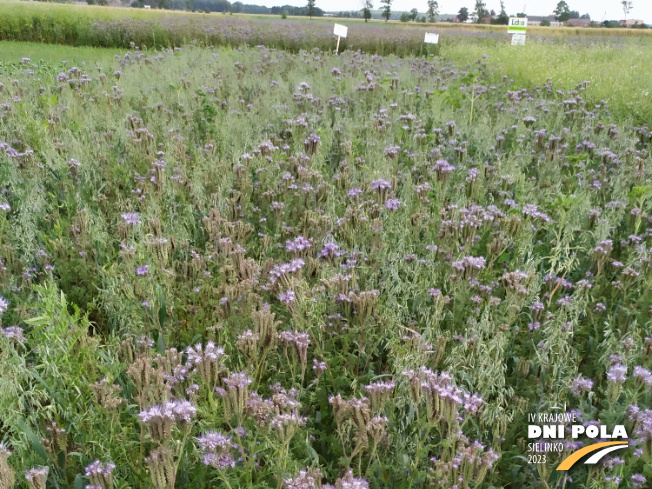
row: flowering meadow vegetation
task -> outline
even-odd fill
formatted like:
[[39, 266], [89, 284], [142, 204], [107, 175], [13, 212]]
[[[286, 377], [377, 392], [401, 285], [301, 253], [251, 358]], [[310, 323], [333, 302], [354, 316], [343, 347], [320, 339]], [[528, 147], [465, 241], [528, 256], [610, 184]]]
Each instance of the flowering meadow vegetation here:
[[[546, 82], [530, 90], [516, 89], [508, 76], [492, 84], [485, 58], [463, 69], [435, 57], [416, 58], [314, 50], [291, 53], [266, 47], [214, 48], [194, 43], [173, 49], [146, 52], [134, 45], [105, 68], [25, 60], [1, 67], [0, 88], [0, 489], [245, 488], [309, 489], [420, 488], [643, 488], [652, 480], [652, 179], [650, 128], [611, 117], [609, 103], [591, 103], [589, 80], [568, 91]], [[624, 424], [632, 446], [593, 465], [579, 465], [569, 472], [554, 471], [561, 460], [590, 440], [567, 440], [563, 453], [547, 453], [546, 462], [527, 459], [527, 413], [560, 411], [574, 414], [585, 426]]]

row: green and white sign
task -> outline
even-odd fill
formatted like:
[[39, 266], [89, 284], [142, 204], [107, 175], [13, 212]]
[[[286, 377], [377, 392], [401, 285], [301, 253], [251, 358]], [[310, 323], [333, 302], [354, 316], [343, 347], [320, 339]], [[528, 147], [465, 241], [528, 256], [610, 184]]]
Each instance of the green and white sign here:
[[527, 27], [527, 18], [510, 17], [508, 27], [508, 33], [518, 33], [525, 34]]

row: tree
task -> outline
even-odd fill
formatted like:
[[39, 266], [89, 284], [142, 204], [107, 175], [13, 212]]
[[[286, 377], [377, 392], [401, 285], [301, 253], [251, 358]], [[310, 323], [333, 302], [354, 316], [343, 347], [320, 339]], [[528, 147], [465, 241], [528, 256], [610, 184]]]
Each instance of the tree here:
[[469, 16], [468, 11], [468, 9], [466, 7], [462, 7], [459, 11], [457, 17], [459, 22], [465, 22], [467, 21]]
[[540, 26], [543, 26], [550, 27], [551, 23], [550, 20], [546, 19], [544, 19], [540, 22]]
[[482, 0], [476, 0], [475, 9], [475, 13], [478, 19], [477, 21], [478, 23], [482, 23], [482, 19], [488, 15], [485, 2]]
[[315, 8], [316, 0], [308, 0], [307, 7], [307, 14], [310, 18], [310, 20], [315, 13]]
[[410, 12], [409, 19], [412, 21], [416, 21], [418, 16], [418, 10], [415, 8], [413, 8]]
[[405, 23], [407, 23], [409, 20], [409, 15], [405, 12], [403, 12], [400, 17], [400, 22]]
[[365, 23], [369, 21], [372, 17], [372, 14], [373, 4], [371, 0], [365, 0], [362, 11], [365, 22]]
[[392, 0], [381, 0], [382, 5], [383, 3], [382, 12], [382, 16], [385, 20], [387, 23], [391, 16], [391, 6]]
[[428, 0], [428, 4], [427, 17], [429, 22], [436, 22], [437, 18], [439, 15], [439, 6], [437, 1], [435, 0]]
[[570, 19], [571, 13], [570, 9], [566, 1], [562, 0], [557, 5], [557, 6], [553, 12], [557, 20], [561, 22], [564, 22]]
[[625, 20], [627, 20], [627, 17], [633, 7], [633, 1], [623, 0], [621, 2], [625, 16]]
[[500, 12], [496, 18], [491, 21], [492, 24], [501, 25], [508, 25], [509, 21], [509, 17], [507, 13], [506, 12], [504, 2], [503, 0], [500, 1], [501, 8]]

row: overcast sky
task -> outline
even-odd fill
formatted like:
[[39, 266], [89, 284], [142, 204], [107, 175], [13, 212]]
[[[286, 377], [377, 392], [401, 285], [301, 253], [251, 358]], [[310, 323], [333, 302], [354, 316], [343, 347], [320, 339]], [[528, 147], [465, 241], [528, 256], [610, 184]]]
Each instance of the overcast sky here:
[[[583, 14], [588, 13], [594, 21], [602, 21], [604, 17], [608, 20], [619, 20], [624, 18], [621, 0], [566, 0], [571, 10], [576, 10]], [[532, 15], [546, 15], [552, 13], [559, 0], [505, 0], [506, 9], [509, 14], [514, 14], [522, 11], [526, 5], [526, 13]], [[361, 9], [362, 0], [316, 0], [316, 6], [328, 11]], [[627, 18], [640, 19], [652, 23], [652, 0], [633, 0], [633, 8]], [[467, 7], [470, 11], [474, 8], [475, 0], [439, 0], [440, 13], [456, 13], [462, 7]], [[427, 9], [427, 0], [393, 0], [392, 10], [409, 10], [415, 8], [424, 13]], [[269, 7], [284, 4], [299, 6], [304, 6], [308, 2], [304, 0], [240, 0], [244, 3], [261, 4]], [[500, 0], [485, 0], [488, 9], [500, 10]], [[376, 9], [380, 8], [380, 0], [372, 0]]]

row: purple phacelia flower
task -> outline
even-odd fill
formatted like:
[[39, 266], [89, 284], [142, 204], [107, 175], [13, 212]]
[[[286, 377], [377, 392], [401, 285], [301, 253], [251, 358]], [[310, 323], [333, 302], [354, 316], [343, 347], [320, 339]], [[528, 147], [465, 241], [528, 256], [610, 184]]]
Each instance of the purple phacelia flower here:
[[652, 386], [652, 372], [649, 370], [641, 366], [635, 366], [633, 372], [632, 376], [648, 386]]
[[571, 384], [570, 389], [571, 393], [578, 397], [582, 395], [583, 393], [588, 391], [593, 388], [593, 380], [585, 378], [580, 375], [580, 376], [574, 378]]
[[135, 212], [125, 212], [127, 213], [122, 213], [121, 216], [125, 223], [129, 225], [137, 225], [141, 224], [140, 215], [139, 213]]
[[295, 301], [296, 297], [294, 291], [290, 290], [287, 290], [279, 294], [279, 299], [280, 301], [285, 303], [286, 304], [290, 304], [290, 303]]
[[286, 251], [293, 253], [297, 253], [305, 250], [311, 247], [311, 240], [306, 238], [301, 235], [293, 240], [286, 240]]
[[340, 247], [336, 243], [331, 242], [323, 244], [324, 246], [318, 255], [318, 258], [333, 258], [341, 256], [344, 252], [340, 251]]
[[401, 202], [399, 199], [388, 199], [385, 204], [386, 208], [390, 210], [398, 210], [400, 206]]
[[641, 474], [633, 474], [630, 479], [632, 487], [635, 488], [644, 487], [645, 484], [647, 480], [645, 476]]
[[611, 367], [607, 373], [607, 377], [609, 381], [620, 383], [624, 382], [627, 377], [627, 367], [619, 363], [616, 363]]
[[379, 191], [391, 188], [391, 182], [388, 181], [383, 179], [376, 179], [371, 181], [371, 185], [372, 189]]

